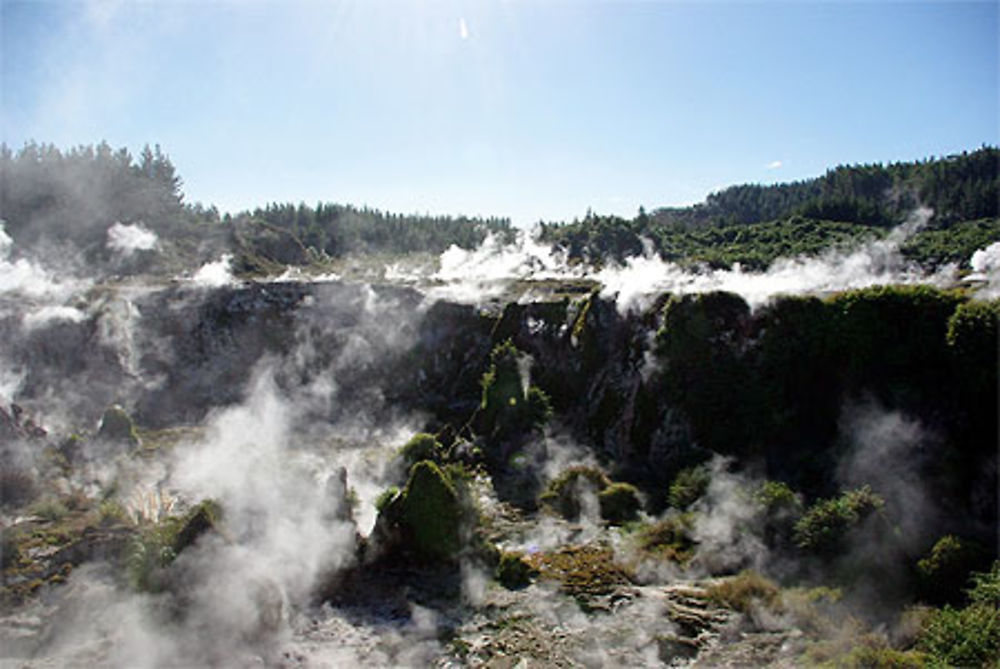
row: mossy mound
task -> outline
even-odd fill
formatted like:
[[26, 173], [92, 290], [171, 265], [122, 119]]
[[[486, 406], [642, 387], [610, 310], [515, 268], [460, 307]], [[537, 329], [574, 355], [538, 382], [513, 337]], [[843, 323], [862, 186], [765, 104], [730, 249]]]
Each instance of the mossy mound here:
[[376, 527], [390, 551], [398, 550], [410, 554], [421, 561], [453, 560], [461, 548], [460, 526], [464, 515], [460, 498], [453, 476], [433, 462], [425, 460], [415, 463], [410, 472], [408, 480], [402, 491], [380, 500], [380, 511]]
[[101, 440], [113, 443], [123, 444], [133, 447], [138, 447], [141, 443], [132, 419], [120, 405], [113, 405], [104, 411], [97, 437]]
[[613, 524], [620, 524], [632, 521], [636, 519], [641, 508], [641, 503], [638, 491], [635, 486], [620, 481], [609, 485], [597, 495], [602, 518]]

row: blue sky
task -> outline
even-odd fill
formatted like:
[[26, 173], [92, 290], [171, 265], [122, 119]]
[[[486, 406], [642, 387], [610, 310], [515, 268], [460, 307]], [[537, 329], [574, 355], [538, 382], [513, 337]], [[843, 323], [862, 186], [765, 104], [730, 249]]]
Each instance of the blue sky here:
[[517, 223], [571, 219], [587, 210], [633, 216], [638, 207], [690, 204], [729, 184], [808, 179], [837, 164], [920, 159], [1000, 143], [998, 2], [673, 2], [373, 0], [362, 1], [2, 1], [2, 140], [15, 149], [31, 139], [64, 147], [105, 141], [137, 151], [146, 143], [160, 143], [184, 179], [185, 198], [235, 211], [274, 201], [343, 202], [395, 211], [509, 216]]

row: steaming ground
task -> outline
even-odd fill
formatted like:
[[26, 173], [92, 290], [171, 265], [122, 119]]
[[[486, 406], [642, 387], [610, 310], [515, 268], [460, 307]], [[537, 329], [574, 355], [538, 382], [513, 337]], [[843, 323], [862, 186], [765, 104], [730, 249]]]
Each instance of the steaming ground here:
[[[644, 307], [655, 294], [728, 290], [741, 295], [755, 308], [779, 294], [818, 294], [885, 283], [955, 284], [955, 267], [928, 274], [905, 262], [898, 248], [930, 213], [923, 212], [884, 240], [814, 258], [778, 260], [765, 274], [734, 269], [691, 272], [648, 255], [598, 269], [576, 266], [522, 234], [512, 247], [490, 238], [475, 252], [452, 248], [435, 261], [376, 268], [373, 282], [364, 267], [310, 279], [329, 288], [310, 295], [286, 297], [280, 288], [303, 280], [289, 273], [246, 300], [295, 299], [294, 318], [280, 334], [294, 343], [283, 354], [221, 360], [218, 380], [236, 368], [237, 396], [183, 429], [169, 446], [136, 460], [93, 448], [61, 487], [81, 487], [94, 496], [110, 489], [135, 520], [147, 524], [211, 498], [225, 509], [224, 530], [182, 552], [170, 573], [170, 587], [157, 594], [137, 594], [122, 586], [120, 573], [100, 561], [86, 565], [28, 605], [2, 614], [2, 667], [112, 666], [119, 667], [273, 666], [300, 667], [453, 665], [461, 658], [472, 664], [526, 659], [556, 666], [647, 666], [686, 662], [679, 610], [703, 622], [709, 648], [742, 635], [734, 614], [697, 603], [706, 573], [765, 565], [771, 558], [752, 528], [756, 520], [740, 494], [755, 483], [717, 461], [694, 534], [702, 546], [690, 574], [641, 569], [639, 583], [616, 585], [585, 613], [570, 595], [545, 582], [520, 591], [506, 591], [473, 561], [462, 565], [462, 597], [448, 601], [429, 591], [393, 593], [381, 606], [338, 607], [315, 602], [314, 593], [330, 574], [356, 565], [356, 537], [369, 535], [375, 522], [374, 500], [398, 473], [397, 450], [427, 418], [398, 408], [387, 395], [378, 362], [413, 345], [422, 317], [440, 300], [488, 305], [512, 296], [526, 302], [561, 282], [598, 286], [624, 312]], [[123, 381], [103, 379], [100, 365], [86, 366], [73, 379], [38, 378], [25, 360], [0, 353], [0, 401], [23, 403], [51, 432], [95, 427], [95, 409], [164, 387], [166, 372], [146, 376], [149, 362], [162, 355], [162, 369], [185, 362], [165, 353], [175, 342], [167, 330], [152, 331], [155, 298], [176, 287], [140, 284], [113, 287], [60, 274], [58, 268], [18, 254], [0, 228], [0, 318], [17, 338], [81, 337], [108, 356], [102, 364], [120, 370]], [[582, 519], [574, 524], [551, 516], [532, 520], [511, 511], [481, 482], [480, 506], [495, 529], [496, 545], [531, 555], [571, 543], [604, 545], [623, 561], [638, 560], [632, 546], [598, 520], [596, 497], [584, 495]], [[886, 460], [909, 464], [932, 439], [915, 419], [869, 407], [851, 407], [842, 418], [858, 449], [842, 466], [845, 486], [878, 478]], [[228, 254], [182, 277], [185, 290], [169, 293], [168, 307], [179, 317], [208, 306], [214, 296], [237, 285]], [[892, 502], [916, 510], [915, 524], [936, 512], [913, 468], [878, 482]], [[158, 238], [141, 224], [111, 226], [106, 246], [124, 256], [157, 250]], [[546, 477], [587, 460], [586, 449], [561, 434], [548, 434]], [[983, 296], [1000, 295], [1000, 243], [972, 257], [973, 277]], [[777, 663], [795, 645], [791, 625], [785, 625], [770, 656]], [[5, 455], [34, 464], [39, 456], [28, 443], [14, 440]]]

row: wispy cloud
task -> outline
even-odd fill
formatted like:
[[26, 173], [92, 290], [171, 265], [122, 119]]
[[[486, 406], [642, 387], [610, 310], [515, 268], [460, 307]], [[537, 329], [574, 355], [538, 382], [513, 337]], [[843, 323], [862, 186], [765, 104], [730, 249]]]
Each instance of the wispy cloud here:
[[459, 17], [459, 35], [462, 40], [467, 40], [469, 36], [468, 26], [464, 17]]
[[766, 165], [766, 169], [773, 170], [779, 169], [783, 167], [783, 162], [780, 160], [776, 160], [771, 162]]

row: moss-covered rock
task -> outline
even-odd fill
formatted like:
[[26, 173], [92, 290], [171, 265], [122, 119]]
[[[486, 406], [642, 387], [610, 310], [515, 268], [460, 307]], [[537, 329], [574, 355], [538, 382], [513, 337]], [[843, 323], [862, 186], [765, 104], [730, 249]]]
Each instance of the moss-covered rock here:
[[544, 426], [552, 415], [551, 400], [540, 388], [528, 384], [525, 364], [528, 359], [508, 339], [494, 348], [491, 354], [489, 367], [481, 379], [482, 395], [477, 424], [478, 431], [494, 442], [508, 440]]
[[380, 545], [380, 555], [391, 554], [409, 555], [423, 562], [445, 561], [454, 559], [462, 547], [461, 526], [465, 515], [460, 495], [452, 476], [433, 462], [424, 459], [412, 467], [405, 487], [397, 492], [391, 489], [378, 499], [379, 513], [375, 529], [376, 543]]
[[423, 461], [415, 464], [403, 495], [403, 507], [402, 518], [412, 535], [413, 547], [419, 555], [429, 558], [452, 558], [461, 548], [459, 530], [461, 515], [458, 495], [450, 478], [433, 462]]
[[105, 441], [137, 448], [141, 443], [132, 420], [122, 407], [118, 405], [112, 405], [103, 413], [97, 437]]

